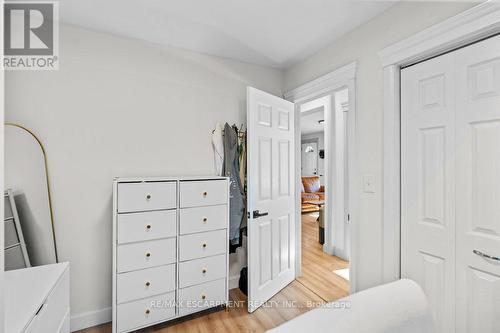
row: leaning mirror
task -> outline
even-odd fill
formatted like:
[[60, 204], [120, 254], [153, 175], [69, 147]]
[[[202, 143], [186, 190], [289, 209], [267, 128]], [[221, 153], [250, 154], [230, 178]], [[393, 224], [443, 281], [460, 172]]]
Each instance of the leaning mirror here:
[[4, 224], [4, 230], [5, 270], [10, 270], [53, 263], [57, 263], [57, 252], [54, 229], [50, 189], [45, 151], [42, 143], [32, 131], [22, 125], [5, 123], [5, 182], [4, 201], [5, 205]]

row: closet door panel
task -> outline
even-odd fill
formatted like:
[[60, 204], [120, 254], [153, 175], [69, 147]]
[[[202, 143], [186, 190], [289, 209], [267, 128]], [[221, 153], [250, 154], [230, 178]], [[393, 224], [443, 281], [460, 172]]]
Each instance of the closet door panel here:
[[454, 98], [454, 54], [447, 54], [401, 70], [401, 224], [401, 276], [415, 280], [420, 284], [428, 298], [438, 332], [450, 332], [454, 331], [455, 269], [455, 207], [454, 203], [455, 185]]
[[499, 308], [500, 304], [500, 261], [483, 257], [480, 253], [500, 258], [500, 39], [499, 35], [456, 51], [456, 68], [457, 72], [456, 89], [457, 185], [456, 199], [457, 203], [457, 333], [487, 333], [500, 332]]

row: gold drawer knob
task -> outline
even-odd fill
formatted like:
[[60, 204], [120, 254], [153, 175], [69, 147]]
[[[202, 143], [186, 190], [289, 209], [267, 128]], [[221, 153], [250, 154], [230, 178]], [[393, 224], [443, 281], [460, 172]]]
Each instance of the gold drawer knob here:
[[147, 252], [146, 255], [146, 257], [149, 257], [147, 258], [151, 257], [151, 253], [149, 252]]
[[146, 229], [149, 231], [151, 229], [151, 225], [149, 223], [147, 226], [146, 224]]
[[150, 309], [146, 309], [145, 312], [146, 315], [149, 315], [150, 313]]
[[206, 192], [203, 192], [203, 197], [207, 197], [208, 193], [209, 192], [204, 191]]
[[202, 246], [204, 248], [208, 247], [207, 246], [207, 243], [203, 243]]
[[206, 217], [205, 218], [204, 216], [203, 221], [205, 224], [208, 220], [208, 218]]
[[145, 284], [146, 287], [149, 287], [151, 284], [148, 280]]
[[201, 297], [202, 300], [205, 300], [206, 299], [206, 295], [204, 294], [202, 294]]
[[204, 269], [203, 267], [202, 272], [204, 275], [207, 271], [207, 269], [205, 268]]
[[149, 194], [146, 195], [146, 199], [148, 202], [151, 198], [151, 195]]

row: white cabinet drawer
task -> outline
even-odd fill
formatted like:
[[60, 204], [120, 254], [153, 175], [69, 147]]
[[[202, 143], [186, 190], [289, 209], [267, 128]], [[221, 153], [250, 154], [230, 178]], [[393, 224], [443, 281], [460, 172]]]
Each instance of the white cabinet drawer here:
[[226, 180], [212, 180], [208, 181], [180, 181], [180, 207], [183, 208], [201, 206], [215, 205], [226, 204], [228, 199], [228, 186]]
[[176, 208], [176, 182], [145, 182], [143, 183], [118, 183], [118, 189], [117, 208], [119, 213], [130, 212], [169, 209]]
[[185, 288], [179, 290], [179, 315], [185, 315], [193, 312], [197, 312], [212, 307], [225, 304], [227, 298], [226, 279], [218, 280], [191, 287]]
[[117, 319], [116, 323], [118, 332], [126, 331], [160, 322], [175, 316], [175, 292], [170, 293], [153, 297], [132, 302], [121, 304], [117, 306]]
[[117, 274], [117, 302], [121, 303], [138, 299], [166, 293], [175, 290], [175, 264], [164, 266], [162, 266], [136, 271], [125, 273]]
[[122, 245], [118, 245], [117, 254], [117, 269], [118, 273], [152, 267], [173, 263], [176, 259], [176, 242], [175, 238], [168, 238], [170, 239], [155, 240], [137, 243]]
[[13, 270], [17, 269], [26, 268], [26, 265], [22, 250], [21, 245], [17, 245], [17, 246], [12, 247], [4, 251], [4, 267], [5, 271]]
[[169, 210], [165, 211], [157, 211], [123, 214], [117, 215], [117, 240], [119, 244], [140, 241], [171, 237], [176, 237], [176, 210]]
[[59, 326], [57, 333], [70, 333], [70, 308], [68, 307], [66, 311], [65, 317], [64, 317]]
[[187, 234], [227, 228], [227, 205], [221, 205], [217, 206], [213, 206], [192, 208], [180, 209], [180, 222], [179, 226], [180, 230], [180, 234]]
[[66, 270], [37, 313], [27, 328], [25, 332], [34, 333], [58, 332], [68, 310], [70, 305], [69, 301], [69, 270]]
[[220, 254], [226, 253], [228, 242], [226, 234], [226, 229], [223, 230], [180, 236], [179, 241], [179, 259], [182, 261], [200, 258]]
[[4, 248], [7, 248], [19, 243], [19, 239], [17, 233], [17, 232], [13, 218], [9, 220], [5, 220], [4, 223]]
[[226, 254], [199, 259], [183, 262], [179, 264], [179, 287], [183, 288], [207, 282], [223, 278], [226, 276], [227, 271]]

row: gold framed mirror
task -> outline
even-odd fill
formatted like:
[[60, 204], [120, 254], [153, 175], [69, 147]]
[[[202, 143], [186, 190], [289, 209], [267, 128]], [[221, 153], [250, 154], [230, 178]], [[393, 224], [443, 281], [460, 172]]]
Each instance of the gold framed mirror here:
[[5, 168], [5, 190], [9, 190], [13, 195], [30, 262], [32, 266], [44, 265], [58, 262], [58, 257], [53, 209], [46, 151], [42, 142], [34, 132], [25, 126], [16, 123], [5, 122], [5, 156], [4, 160]]

